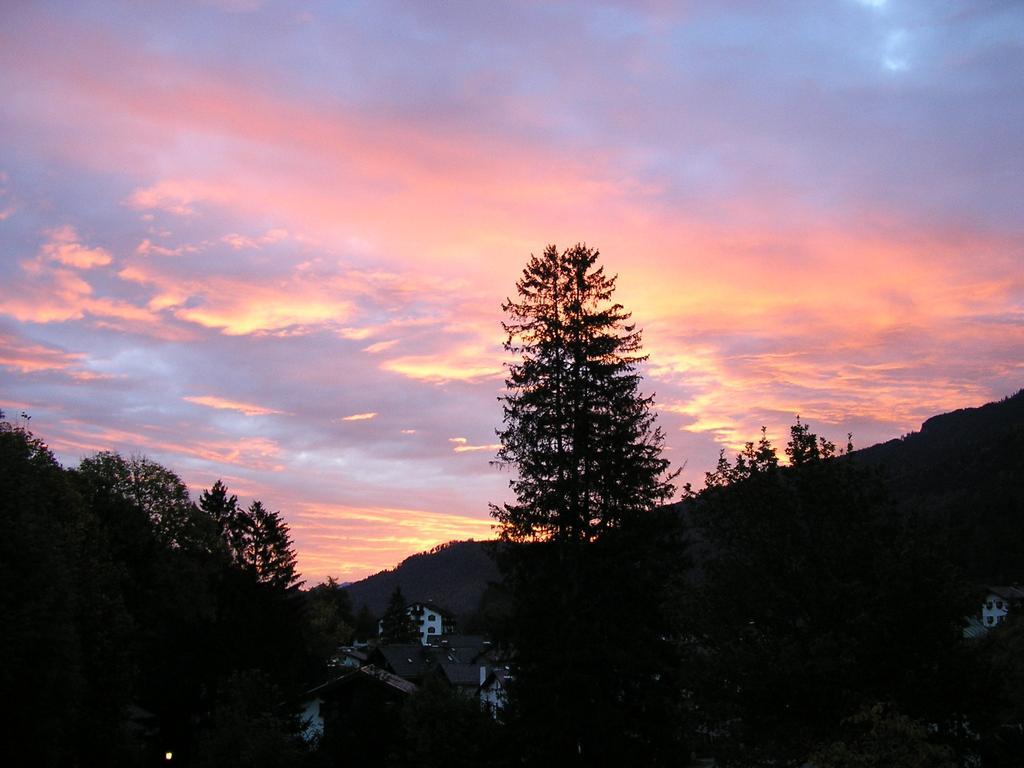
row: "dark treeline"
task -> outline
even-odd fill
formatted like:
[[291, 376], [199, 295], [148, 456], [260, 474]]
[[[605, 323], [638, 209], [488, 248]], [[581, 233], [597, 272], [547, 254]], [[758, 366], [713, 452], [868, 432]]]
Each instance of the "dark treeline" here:
[[102, 453], [84, 460], [75, 469], [63, 470], [43, 443], [26, 431], [0, 419], [0, 601], [3, 698], [8, 712], [3, 743], [5, 765], [144, 765], [167, 761], [196, 765], [287, 764], [298, 755], [297, 722], [288, 702], [324, 675], [323, 662], [338, 643], [350, 638], [355, 622], [346, 593], [331, 582], [308, 592], [299, 591], [288, 526], [257, 500], [244, 509], [219, 481], [193, 504], [184, 485], [173, 472], [149, 460]]
[[[721, 766], [913, 767], [1024, 766], [1024, 618], [1018, 609], [1002, 625], [968, 640], [964, 618], [979, 612], [981, 582], [1023, 580], [1020, 421], [974, 442], [947, 433], [948, 452], [922, 447], [911, 461], [886, 461], [884, 446], [862, 452], [838, 448], [798, 419], [780, 449], [763, 434], [732, 458], [723, 455], [700, 489], [682, 488], [682, 501], [666, 506], [677, 494], [650, 397], [640, 393], [641, 340], [591, 249], [580, 246], [531, 258], [506, 309], [507, 348], [520, 361], [509, 366], [498, 464], [512, 468], [515, 501], [492, 509], [504, 540], [491, 548], [503, 578], [488, 589], [473, 622], [495, 639], [509, 666], [507, 706], [495, 713], [428, 676], [400, 697], [385, 685], [326, 717], [322, 738], [303, 741], [299, 713], [306, 692], [339, 677], [326, 663], [341, 644], [378, 634], [376, 620], [334, 581], [301, 590], [288, 527], [258, 501], [245, 508], [219, 481], [193, 503], [178, 476], [153, 462], [102, 453], [65, 470], [33, 435], [0, 419], [0, 651], [0, 692], [9, 706], [3, 764], [59, 766], [165, 764], [209, 766], [482, 766], [616, 765], [689, 766], [712, 757]], [[416, 643], [401, 590], [390, 588], [382, 627], [385, 642]]]

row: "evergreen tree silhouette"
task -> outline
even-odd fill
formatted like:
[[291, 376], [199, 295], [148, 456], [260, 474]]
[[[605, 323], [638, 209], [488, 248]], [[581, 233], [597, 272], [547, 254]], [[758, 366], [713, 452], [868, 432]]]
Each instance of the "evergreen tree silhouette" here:
[[599, 252], [579, 244], [561, 252], [551, 245], [539, 257], [532, 256], [517, 284], [517, 298], [504, 302], [506, 350], [520, 358], [508, 366], [497, 465], [516, 469], [510, 484], [517, 500], [490, 508], [506, 541], [534, 543], [500, 549], [499, 561], [513, 604], [504, 639], [515, 651], [507, 716], [519, 760], [528, 764], [674, 764], [683, 751], [680, 685], [674, 678], [674, 646], [665, 640], [672, 632], [662, 607], [685, 552], [677, 516], [656, 511], [674, 492], [668, 461], [662, 457], [663, 434], [656, 425], [652, 397], [640, 394], [641, 335], [621, 305], [611, 301], [616, 282], [597, 264]]
[[504, 428], [497, 431], [501, 441], [496, 464], [514, 467], [518, 476], [509, 482], [517, 502], [492, 507], [492, 514], [501, 522], [501, 536], [509, 540], [550, 539], [557, 541], [588, 541], [669, 499], [674, 492], [668, 461], [661, 456], [664, 438], [652, 412], [653, 397], [640, 395], [638, 365], [647, 358], [641, 354], [641, 334], [621, 305], [611, 301], [617, 278], [607, 276], [597, 262], [600, 252], [579, 244], [561, 252], [551, 244], [540, 257], [532, 256], [517, 284], [518, 300], [509, 299], [502, 305], [510, 320], [502, 324], [507, 336], [504, 349], [522, 359], [509, 365], [503, 402]]
[[418, 632], [408, 612], [408, 605], [400, 587], [396, 586], [382, 620], [381, 631], [381, 641], [385, 643], [412, 643], [418, 640]]

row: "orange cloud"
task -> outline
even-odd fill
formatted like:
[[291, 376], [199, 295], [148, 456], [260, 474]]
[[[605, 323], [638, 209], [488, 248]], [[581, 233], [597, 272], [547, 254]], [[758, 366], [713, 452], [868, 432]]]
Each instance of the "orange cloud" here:
[[80, 353], [70, 353], [37, 344], [25, 343], [8, 334], [0, 333], [0, 365], [20, 373], [33, 373], [45, 371], [77, 372], [76, 375], [85, 375], [85, 372], [78, 370], [85, 356]]
[[496, 451], [502, 446], [499, 444], [494, 444], [468, 445], [460, 445], [453, 448], [454, 453], [475, 452], [483, 451], [490, 452]]
[[215, 396], [185, 396], [184, 400], [211, 408], [237, 411], [247, 416], [259, 416], [285, 413], [283, 411], [222, 398]]
[[492, 452], [497, 450], [502, 446], [499, 444], [474, 445], [468, 443], [468, 439], [464, 437], [447, 438], [449, 443], [454, 443], [453, 451], [457, 453], [487, 451]]
[[362, 349], [362, 351], [372, 354], [376, 354], [380, 352], [385, 351], [397, 344], [399, 340], [393, 339], [372, 344]]
[[233, 336], [260, 333], [302, 332], [306, 327], [343, 322], [354, 308], [350, 301], [339, 298], [333, 285], [317, 279], [315, 275], [301, 273], [275, 281], [248, 280], [243, 277], [218, 276], [199, 281], [180, 279], [168, 274], [135, 265], [121, 270], [118, 274], [123, 280], [156, 287], [156, 292], [147, 305], [153, 311], [170, 310], [180, 319]]
[[485, 350], [476, 347], [470, 348], [463, 347], [434, 355], [414, 355], [395, 358], [382, 362], [381, 368], [410, 378], [432, 383], [443, 383], [449, 381], [471, 381], [496, 377], [502, 374], [501, 360], [487, 361]]
[[110, 253], [101, 248], [88, 248], [81, 243], [77, 233], [72, 226], [63, 226], [49, 232], [50, 240], [41, 247], [41, 253], [44, 257], [62, 264], [80, 269], [88, 269], [109, 264], [112, 259]]
[[120, 299], [94, 296], [92, 285], [75, 272], [61, 267], [52, 268], [40, 261], [27, 261], [22, 263], [23, 277], [10, 280], [0, 286], [0, 312], [22, 322], [51, 323], [79, 320], [91, 316], [101, 323], [116, 325], [124, 323], [136, 328], [140, 326], [153, 328], [157, 319], [147, 310]]
[[341, 421], [345, 421], [349, 422], [354, 421], [373, 420], [378, 414], [377, 412], [366, 412], [364, 413], [358, 413], [347, 416], [341, 418]]
[[139, 425], [136, 432], [86, 422], [79, 419], [65, 418], [47, 441], [55, 450], [76, 454], [113, 450], [123, 452], [139, 451], [155, 456], [171, 455], [204, 462], [215, 468], [231, 465], [258, 472], [282, 472], [285, 467], [281, 460], [281, 448], [276, 442], [266, 437], [250, 436], [204, 438], [201, 433], [187, 443], [179, 441], [176, 429]]

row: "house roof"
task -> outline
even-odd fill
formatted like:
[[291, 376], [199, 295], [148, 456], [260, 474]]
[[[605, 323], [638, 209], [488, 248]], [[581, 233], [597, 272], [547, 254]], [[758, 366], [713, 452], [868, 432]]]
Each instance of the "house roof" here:
[[490, 646], [491, 642], [481, 635], [455, 634], [445, 634], [440, 637], [440, 641], [450, 647], [475, 647]]
[[457, 663], [446, 661], [441, 661], [439, 666], [442, 674], [453, 686], [478, 688], [480, 682], [480, 665], [461, 663]]
[[446, 618], [450, 618], [452, 614], [448, 611], [429, 601], [414, 601], [408, 605], [410, 609], [414, 610], [418, 607], [425, 608], [437, 612]]
[[456, 635], [443, 635], [437, 638], [432, 638], [432, 647], [437, 649], [439, 654], [450, 662], [470, 664], [476, 662], [487, 653], [493, 649], [492, 643], [481, 635]]
[[392, 644], [378, 646], [374, 653], [374, 658], [378, 663], [382, 663], [395, 674], [405, 678], [418, 678], [435, 666], [436, 662], [418, 642], [414, 644]]
[[480, 687], [483, 689], [492, 688], [502, 689], [507, 685], [507, 681], [511, 678], [511, 674], [507, 667], [496, 667], [491, 669], [489, 673]]
[[366, 662], [368, 659], [368, 654], [362, 651], [349, 647], [344, 647], [339, 649], [335, 655], [338, 657], [347, 656], [362, 662]]
[[1009, 601], [1020, 601], [1024, 600], [1024, 587], [1014, 585], [1012, 586], [986, 586], [988, 592]]
[[371, 665], [359, 668], [358, 673], [369, 676], [393, 688], [408, 694], [417, 690], [417, 686], [413, 683], [403, 678]]
[[404, 694], [408, 694], [417, 690], [417, 686], [409, 681], [376, 666], [368, 665], [347, 673], [307, 691], [306, 697], [310, 698], [324, 695], [339, 688], [369, 679], [375, 682]]

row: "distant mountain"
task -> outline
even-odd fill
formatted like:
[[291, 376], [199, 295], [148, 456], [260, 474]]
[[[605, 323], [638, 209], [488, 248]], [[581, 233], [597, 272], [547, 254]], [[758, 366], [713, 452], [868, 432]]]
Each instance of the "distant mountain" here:
[[[1007, 583], [1024, 581], [1024, 390], [1011, 397], [976, 408], [967, 408], [929, 418], [918, 432], [854, 452], [849, 459], [878, 468], [888, 484], [892, 500], [906, 515], [947, 528], [956, 543], [959, 563], [966, 573], [980, 581]], [[487, 552], [494, 542], [463, 541], [446, 544], [430, 552], [411, 556], [394, 568], [346, 586], [356, 609], [365, 604], [376, 615], [381, 616], [396, 585], [400, 585], [408, 601], [431, 601], [463, 620], [475, 615], [489, 583], [499, 580], [498, 570]]]
[[498, 570], [488, 552], [495, 542], [471, 541], [455, 541], [439, 546], [433, 550], [408, 557], [393, 569], [382, 571], [346, 587], [356, 611], [365, 604], [376, 617], [382, 615], [396, 586], [400, 586], [407, 601], [429, 601], [452, 613], [458, 621], [463, 622], [477, 612], [483, 595], [489, 583], [500, 580]]

